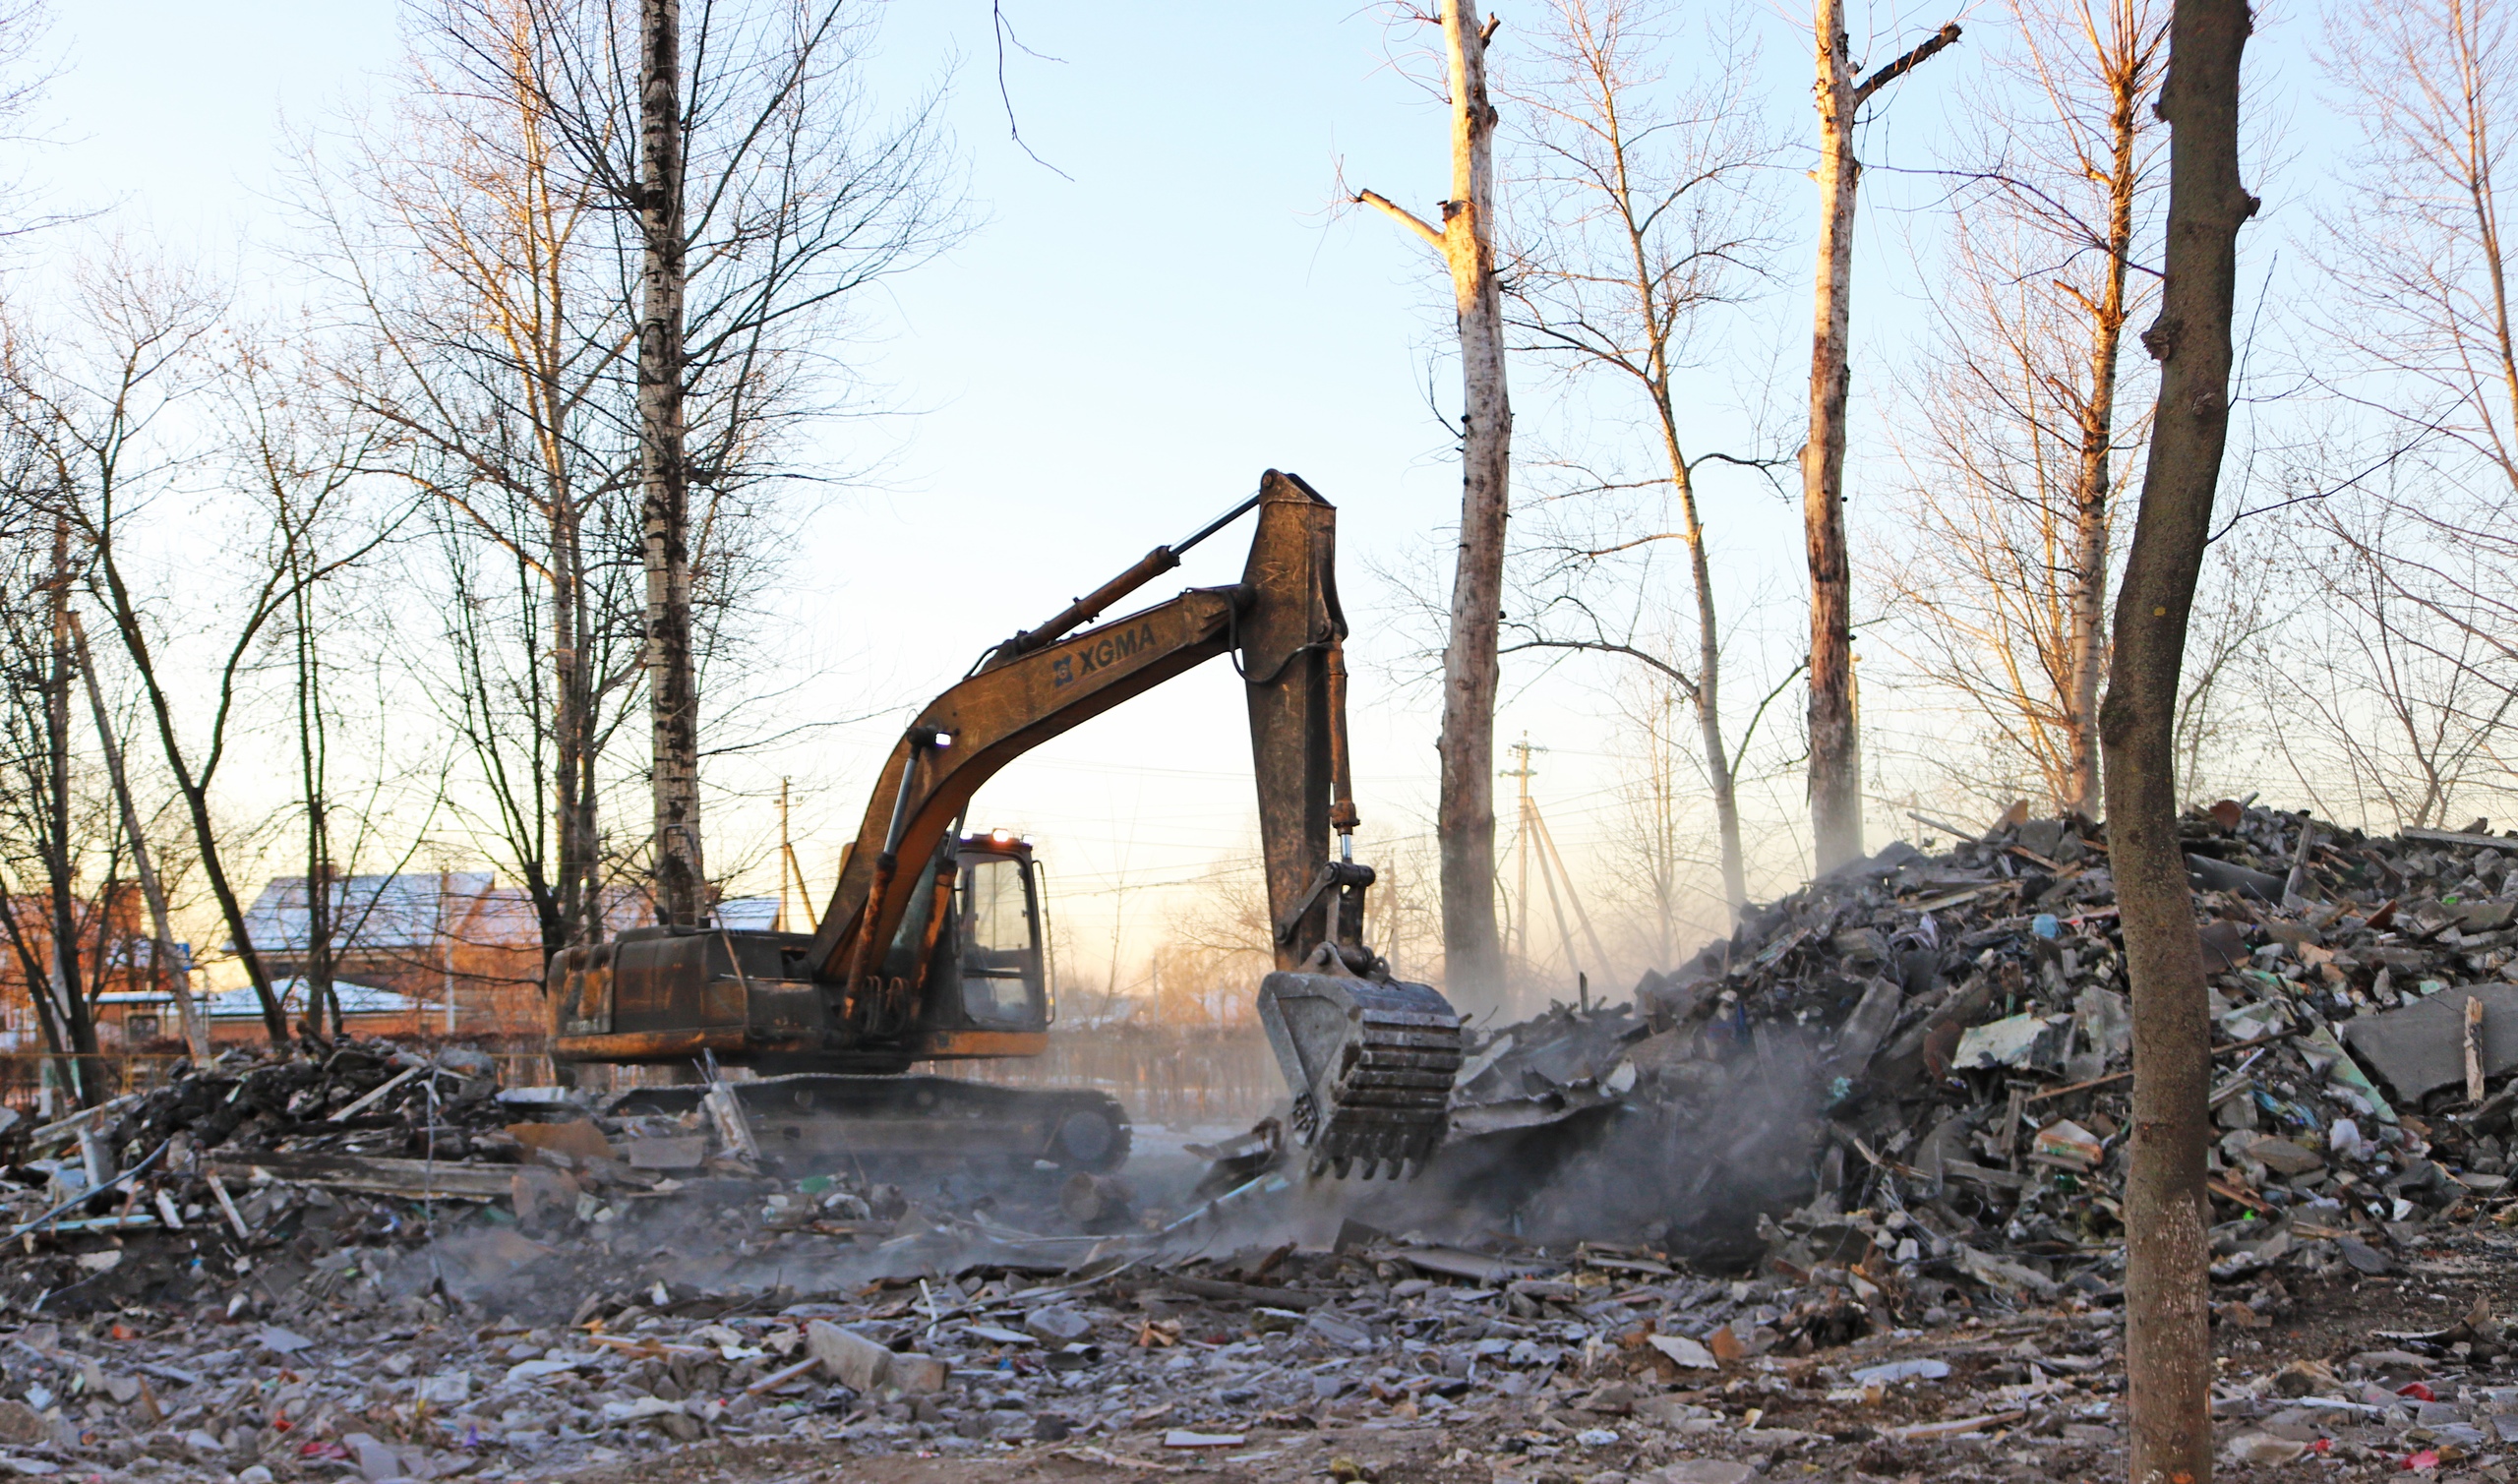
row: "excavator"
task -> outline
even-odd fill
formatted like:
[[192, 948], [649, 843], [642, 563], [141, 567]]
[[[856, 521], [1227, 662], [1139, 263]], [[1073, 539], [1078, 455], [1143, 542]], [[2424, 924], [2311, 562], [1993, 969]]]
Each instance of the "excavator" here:
[[[1354, 807], [1347, 743], [1343, 618], [1334, 577], [1335, 507], [1296, 476], [1268, 470], [1256, 494], [1175, 545], [1162, 546], [1045, 623], [990, 646], [969, 672], [922, 710], [891, 750], [812, 933], [658, 925], [561, 952], [550, 967], [557, 1063], [701, 1067], [700, 1083], [637, 1089], [635, 1109], [678, 1114], [730, 1097], [742, 1109], [734, 1134], [782, 1168], [946, 1160], [1093, 1173], [1116, 1168], [1128, 1156], [1130, 1126], [1117, 1100], [1093, 1090], [1018, 1089], [907, 1071], [917, 1063], [1042, 1054], [1054, 1011], [1045, 971], [1042, 878], [1029, 844], [999, 832], [965, 834], [967, 805], [988, 779], [1034, 747], [1212, 659], [1229, 656], [1245, 688], [1276, 967], [1259, 988], [1258, 1015], [1292, 1093], [1289, 1131], [1315, 1175], [1399, 1175], [1422, 1167], [1442, 1141], [1464, 1042], [1460, 1018], [1432, 986], [1399, 979], [1363, 939], [1371, 867], [1353, 860]], [[1199, 589], [1089, 628], [1111, 606], [1177, 565], [1184, 553], [1256, 508], [1255, 534], [1239, 583]], [[719, 1065], [750, 1067], [749, 1079], [722, 1079]]]

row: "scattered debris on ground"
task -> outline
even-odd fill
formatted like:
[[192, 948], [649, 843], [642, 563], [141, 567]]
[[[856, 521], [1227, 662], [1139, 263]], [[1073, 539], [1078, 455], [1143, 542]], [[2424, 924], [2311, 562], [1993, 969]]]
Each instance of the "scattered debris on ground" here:
[[[1425, 1178], [1405, 1186], [1301, 1182], [1275, 1126], [1197, 1148], [1213, 1168], [1119, 1173], [770, 1168], [708, 1109], [667, 1117], [585, 1091], [502, 1087], [479, 1053], [310, 1042], [285, 1057], [231, 1054], [161, 1087], [57, 1122], [0, 1127], [9, 1231], [0, 1274], [0, 1472], [87, 1479], [602, 1478], [804, 1477], [838, 1460], [884, 1458], [879, 1479], [947, 1479], [958, 1460], [991, 1460], [991, 1478], [1119, 1479], [1191, 1469], [1222, 1478], [1718, 1484], [1756, 1477], [2097, 1476], [2122, 1470], [2121, 1235], [2129, 1018], [2101, 833], [2018, 816], [1937, 857], [1899, 846], [1751, 915], [1738, 931], [1611, 1007], [1581, 1003], [1481, 1035], [1460, 1079], [1452, 1141]], [[2518, 1457], [2518, 1371], [2500, 1316], [2518, 1314], [2518, 1193], [2508, 1190], [2518, 1053], [2518, 837], [2426, 830], [2382, 840], [2228, 802], [2185, 820], [2215, 992], [2215, 1411], [2232, 1474], [2316, 1458], [2324, 1477], [2509, 1478]]]

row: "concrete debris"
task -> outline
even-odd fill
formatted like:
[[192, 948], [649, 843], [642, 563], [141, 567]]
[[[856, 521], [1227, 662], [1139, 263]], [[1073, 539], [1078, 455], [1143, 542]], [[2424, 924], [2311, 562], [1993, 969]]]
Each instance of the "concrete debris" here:
[[[837, 1469], [878, 1454], [1002, 1459], [1011, 1481], [1214, 1471], [1220, 1479], [1740, 1484], [1753, 1478], [2106, 1477], [2123, 1471], [2122, 1235], [2130, 1014], [2101, 833], [2024, 814], [1941, 856], [1900, 846], [1749, 915], [1736, 932], [1612, 1005], [1582, 1001], [1483, 1035], [1461, 1078], [1451, 1141], [1422, 1179], [1362, 1190], [1299, 1178], [1281, 1124], [1111, 1176], [1036, 1169], [880, 1184], [855, 1168], [766, 1171], [704, 1101], [674, 1117], [571, 1089], [499, 1088], [487, 1059], [364, 1042], [224, 1058], [92, 1112], [1, 1128], [0, 1472], [112, 1480], [545, 1479], [591, 1469], [672, 1472], [676, 1451], [783, 1478], [800, 1446]], [[2318, 825], [2292, 892], [2304, 817], [2224, 803], [2183, 822], [2201, 887], [2217, 1042], [2211, 1163], [2216, 1448], [2235, 1467], [2505, 1479], [2518, 1445], [2518, 1377], [2496, 1278], [2518, 1254], [2518, 1193], [2507, 1190], [2518, 1092], [2518, 841], [2472, 830], [2377, 840]]]

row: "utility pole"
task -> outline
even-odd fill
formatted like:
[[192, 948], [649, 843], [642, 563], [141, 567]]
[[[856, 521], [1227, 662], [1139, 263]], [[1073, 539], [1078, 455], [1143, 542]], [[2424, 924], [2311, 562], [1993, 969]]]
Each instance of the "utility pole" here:
[[646, 662], [651, 717], [655, 908], [661, 924], [696, 926], [709, 910], [701, 845], [697, 767], [697, 698], [692, 634], [688, 474], [684, 421], [685, 146], [680, 101], [680, 0], [641, 0], [639, 217], [643, 241], [637, 378], [647, 631]]
[[1514, 954], [1525, 979], [1528, 973], [1527, 927], [1531, 909], [1528, 896], [1529, 859], [1534, 841], [1539, 852], [1541, 884], [1549, 903], [1569, 972], [1580, 976], [1580, 963], [1564, 910], [1569, 904], [1594, 956], [1594, 966], [1606, 972], [1607, 955], [1529, 787], [1535, 774], [1531, 755], [1549, 749], [1530, 742], [1526, 732], [1521, 741], [1509, 745], [1520, 766], [1499, 771], [1499, 776], [1517, 780], [1519, 812], [1516, 831], [1518, 907], [1513, 919]]
[[790, 829], [790, 779], [781, 777], [779, 801], [780, 845], [779, 849], [780, 868], [778, 930], [789, 930], [788, 892], [792, 882], [799, 910], [809, 914], [811, 910], [811, 894], [793, 847]]
[[188, 956], [172, 941], [168, 907], [131, 793], [123, 753], [110, 723], [79, 616], [74, 609], [68, 615], [69, 629], [110, 778], [154, 933], [151, 949], [152, 968], [163, 966], [185, 1042], [195, 1062], [206, 1062], [210, 1054], [207, 1026], [200, 1017], [190, 991]]

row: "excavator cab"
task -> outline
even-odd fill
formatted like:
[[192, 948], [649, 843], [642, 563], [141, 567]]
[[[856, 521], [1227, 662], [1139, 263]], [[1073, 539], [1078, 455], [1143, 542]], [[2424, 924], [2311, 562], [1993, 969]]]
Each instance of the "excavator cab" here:
[[1046, 979], [1040, 885], [1029, 843], [997, 831], [962, 838], [957, 851], [952, 934], [939, 940], [952, 942], [959, 994], [934, 996], [939, 1007], [958, 1007], [958, 1022], [975, 1028], [1003, 1031], [1045, 1031], [1052, 1016]]

